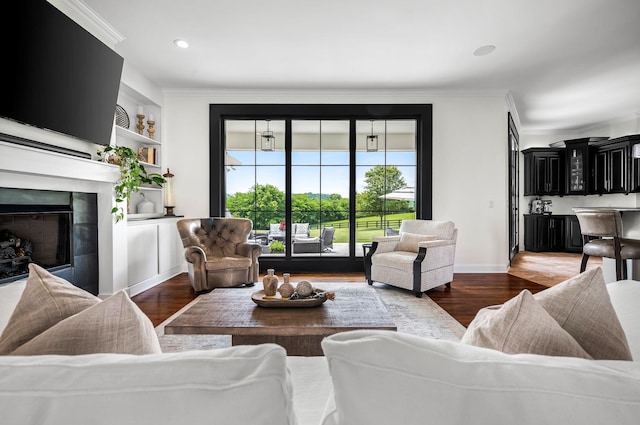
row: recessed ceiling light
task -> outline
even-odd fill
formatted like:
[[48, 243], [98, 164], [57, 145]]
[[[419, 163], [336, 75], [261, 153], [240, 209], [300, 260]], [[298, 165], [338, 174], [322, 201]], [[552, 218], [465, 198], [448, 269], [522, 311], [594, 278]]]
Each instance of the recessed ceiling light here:
[[189, 45], [187, 41], [181, 39], [177, 39], [173, 41], [175, 45], [176, 45], [181, 48], [183, 48], [185, 49], [189, 47]]
[[473, 53], [474, 56], [484, 56], [489, 54], [493, 52], [496, 48], [494, 45], [485, 45], [476, 49]]

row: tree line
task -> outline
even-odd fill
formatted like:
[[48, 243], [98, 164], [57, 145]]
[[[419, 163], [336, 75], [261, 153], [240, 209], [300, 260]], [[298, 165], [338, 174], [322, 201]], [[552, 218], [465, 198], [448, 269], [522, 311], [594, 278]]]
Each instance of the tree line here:
[[[387, 200], [381, 196], [406, 186], [406, 182], [400, 170], [394, 166], [377, 166], [365, 172], [365, 185], [362, 192], [356, 194], [356, 206], [357, 216], [365, 216], [378, 215], [382, 221], [386, 213], [393, 212], [407, 212], [414, 211], [409, 201]], [[226, 202], [227, 208], [234, 217], [252, 219], [254, 229], [269, 229], [269, 224], [284, 221], [285, 201], [285, 193], [275, 186], [269, 184], [263, 185], [257, 184], [245, 192], [239, 192], [227, 196]], [[291, 201], [292, 219], [294, 223], [308, 223], [312, 225], [349, 219], [349, 199], [337, 194], [322, 195], [310, 193], [292, 194]]]

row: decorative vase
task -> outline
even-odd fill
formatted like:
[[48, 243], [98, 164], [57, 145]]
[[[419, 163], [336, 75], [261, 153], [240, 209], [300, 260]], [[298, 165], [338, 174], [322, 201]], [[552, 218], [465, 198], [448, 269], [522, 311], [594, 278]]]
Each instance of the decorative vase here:
[[150, 213], [154, 213], [155, 211], [155, 204], [152, 202], [148, 200], [143, 200], [145, 201], [140, 202], [137, 207], [137, 211], [139, 214]]
[[265, 297], [275, 297], [277, 292], [278, 284], [278, 279], [274, 273], [274, 269], [268, 269], [267, 274], [263, 279], [263, 286]]
[[294, 291], [295, 290], [291, 283], [289, 282], [290, 278], [290, 274], [288, 273], [284, 273], [283, 276], [284, 283], [278, 288], [278, 292], [279, 292], [282, 298], [286, 299], [290, 298]]

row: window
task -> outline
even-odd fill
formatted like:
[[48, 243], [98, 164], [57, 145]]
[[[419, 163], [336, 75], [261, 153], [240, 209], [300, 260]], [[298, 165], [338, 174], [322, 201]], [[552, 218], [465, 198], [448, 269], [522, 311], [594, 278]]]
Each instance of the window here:
[[[254, 224], [253, 242], [263, 245], [261, 264], [278, 264], [290, 271], [295, 271], [294, 263], [310, 272], [314, 268], [308, 266], [331, 262], [339, 266], [339, 270], [359, 270], [362, 265], [362, 243], [370, 242], [372, 237], [397, 232], [402, 219], [431, 217], [431, 105], [384, 105], [392, 111], [384, 115], [375, 113], [376, 105], [211, 105], [211, 161], [211, 214], [250, 218]], [[404, 110], [399, 116], [395, 109]]]

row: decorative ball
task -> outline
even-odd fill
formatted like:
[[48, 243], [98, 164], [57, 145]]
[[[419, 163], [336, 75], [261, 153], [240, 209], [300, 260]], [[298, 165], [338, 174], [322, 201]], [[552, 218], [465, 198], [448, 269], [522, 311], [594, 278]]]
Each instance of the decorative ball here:
[[295, 289], [294, 288], [290, 283], [286, 282], [285, 282], [278, 288], [278, 292], [279, 292], [282, 298], [290, 298], [293, 293]]
[[297, 292], [299, 296], [304, 297], [311, 295], [314, 291], [312, 286], [310, 282], [303, 280], [298, 283], [296, 287], [296, 292]]

